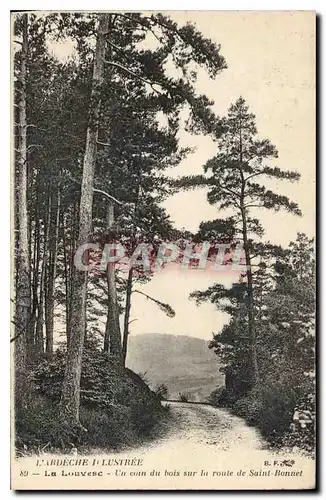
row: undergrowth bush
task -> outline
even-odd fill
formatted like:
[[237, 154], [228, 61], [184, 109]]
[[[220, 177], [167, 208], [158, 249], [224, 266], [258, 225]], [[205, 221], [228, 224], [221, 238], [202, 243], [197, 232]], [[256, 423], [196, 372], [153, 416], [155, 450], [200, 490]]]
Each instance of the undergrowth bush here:
[[232, 411], [236, 414], [246, 419], [252, 425], [256, 425], [260, 430], [263, 436], [268, 439], [275, 441], [279, 440], [289, 428], [292, 420], [293, 411], [297, 398], [295, 391], [290, 388], [280, 386], [276, 385], [262, 386], [258, 387], [249, 393], [247, 396], [240, 399], [232, 405]]
[[214, 406], [221, 407], [228, 407], [233, 403], [236, 401], [236, 397], [232, 392], [227, 390], [226, 387], [220, 387], [215, 390], [211, 392], [208, 398], [207, 402]]
[[39, 452], [45, 449], [49, 451], [66, 451], [74, 447], [85, 450], [95, 448], [110, 449], [137, 442], [142, 438], [149, 437], [165, 414], [167, 410], [161, 406], [160, 401], [139, 376], [127, 369], [119, 372], [106, 354], [92, 347], [85, 349], [82, 368], [81, 387], [80, 425], [72, 429], [59, 419], [59, 404], [66, 356], [64, 351], [58, 350], [51, 360], [45, 359], [33, 371], [33, 390], [24, 407], [16, 409], [15, 417], [16, 427], [16, 448], [27, 452]]
[[178, 397], [178, 401], [183, 402], [189, 402], [190, 396], [190, 394], [188, 393], [179, 393]]
[[296, 447], [310, 451], [314, 450], [315, 440], [315, 415], [313, 386], [309, 392], [306, 386], [292, 388], [284, 384], [275, 382], [258, 386], [244, 396], [235, 401], [234, 394], [228, 392], [226, 388], [220, 388], [212, 392], [208, 401], [215, 406], [228, 407], [232, 413], [246, 420], [248, 424], [256, 427], [260, 430], [261, 434], [272, 446], [292, 448]]

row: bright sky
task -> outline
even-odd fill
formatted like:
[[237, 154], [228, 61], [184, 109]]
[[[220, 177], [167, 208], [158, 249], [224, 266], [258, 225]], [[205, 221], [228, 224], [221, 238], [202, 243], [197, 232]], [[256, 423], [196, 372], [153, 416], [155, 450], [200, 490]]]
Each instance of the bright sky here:
[[[206, 94], [215, 101], [215, 111], [220, 115], [225, 114], [229, 106], [241, 95], [245, 98], [256, 118], [260, 137], [267, 137], [275, 144], [279, 152], [279, 157], [276, 163], [280, 168], [298, 170], [302, 177], [298, 184], [270, 182], [270, 187], [298, 202], [304, 214], [300, 219], [283, 213], [266, 212], [256, 213], [266, 227], [266, 238], [274, 243], [286, 245], [296, 238], [297, 231], [302, 231], [311, 236], [315, 231], [315, 18], [313, 12], [233, 11], [185, 11], [173, 13], [172, 17], [182, 25], [187, 21], [194, 22], [203, 34], [221, 45], [221, 51], [229, 66], [212, 82], [202, 70], [199, 74], [198, 91]], [[189, 293], [196, 289], [204, 289], [217, 281], [229, 285], [236, 279], [234, 274], [208, 273], [197, 271], [166, 270], [155, 275], [151, 282], [142, 287], [142, 291], [170, 304], [176, 311], [175, 319], [169, 318], [154, 305], [138, 294], [134, 294], [131, 317], [138, 320], [131, 324], [131, 335], [152, 332], [183, 334], [210, 340], [213, 331], [218, 331], [228, 318], [208, 304], [198, 307], [188, 300]], [[177, 194], [166, 201], [165, 206], [178, 228], [184, 227], [190, 230], [197, 230], [200, 221], [224, 216], [207, 203], [205, 190]], [[201, 173], [203, 164], [216, 153], [214, 142], [206, 137], [196, 137], [181, 133], [181, 144], [196, 146], [198, 150], [174, 170], [174, 175]]]

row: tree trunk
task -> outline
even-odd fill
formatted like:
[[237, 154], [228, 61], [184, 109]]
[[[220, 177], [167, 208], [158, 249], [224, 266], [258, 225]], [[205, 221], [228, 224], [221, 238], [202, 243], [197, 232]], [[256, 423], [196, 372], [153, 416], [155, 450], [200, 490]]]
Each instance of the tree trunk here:
[[126, 293], [125, 314], [124, 319], [123, 342], [122, 350], [122, 354], [123, 366], [125, 366], [126, 361], [128, 341], [129, 329], [129, 325], [131, 306], [132, 285], [133, 275], [133, 267], [129, 271], [128, 275]]
[[51, 220], [51, 236], [49, 240], [49, 260], [47, 286], [47, 295], [45, 307], [46, 323], [46, 353], [51, 356], [53, 353], [53, 343], [54, 321], [54, 300], [55, 284], [57, 265], [57, 255], [59, 231], [60, 211], [60, 191], [58, 188], [56, 201], [57, 201], [54, 220]]
[[246, 270], [247, 278], [247, 286], [248, 290], [247, 297], [248, 323], [248, 334], [250, 343], [251, 363], [250, 386], [254, 387], [259, 379], [259, 375], [257, 355], [254, 309], [253, 284], [253, 280], [251, 266], [250, 250], [248, 241], [247, 220], [247, 216], [245, 206], [245, 190], [246, 184], [242, 168], [243, 160], [242, 131], [242, 123], [240, 119], [240, 148], [239, 153], [240, 167], [241, 185], [240, 206], [242, 222], [243, 241], [244, 245], [246, 265], [247, 271]]
[[65, 295], [66, 328], [66, 333], [67, 349], [70, 341], [69, 329], [70, 317], [70, 306], [71, 302], [69, 282], [69, 258], [67, 254], [66, 226], [65, 217], [63, 211], [61, 215], [62, 225], [62, 232], [63, 246], [64, 268]]
[[[121, 335], [119, 319], [119, 311], [116, 288], [115, 273], [115, 268], [114, 263], [108, 263], [107, 266], [106, 274], [108, 294], [108, 301], [107, 318], [104, 342], [104, 351], [109, 351], [111, 357], [115, 360], [117, 364], [121, 364], [122, 360], [121, 341]], [[108, 202], [107, 219], [107, 226], [109, 233], [112, 228], [114, 221], [114, 206], [112, 202]]]
[[[122, 358], [123, 366], [125, 366], [127, 354], [128, 345], [129, 327], [130, 320], [131, 302], [132, 291], [133, 279], [133, 268], [130, 268], [129, 270], [126, 289], [125, 315], [124, 318], [123, 343], [122, 350]], [[141, 181], [141, 170], [139, 166], [137, 174], [138, 182], [137, 190], [137, 194], [135, 202], [133, 218], [133, 238], [132, 253], [136, 247], [135, 233], [136, 221], [138, 205], [140, 197]]]
[[257, 355], [254, 310], [253, 284], [253, 280], [251, 266], [251, 262], [250, 251], [248, 243], [247, 227], [247, 223], [245, 210], [243, 207], [241, 208], [243, 231], [243, 238], [247, 271], [246, 270], [247, 278], [247, 286], [248, 290], [247, 295], [248, 324], [248, 332], [250, 344], [251, 356], [252, 373], [251, 374], [251, 382], [250, 380], [251, 387], [255, 386], [259, 379], [259, 375]]
[[69, 345], [71, 334], [70, 336], [71, 321], [72, 297], [75, 272], [74, 261], [74, 257], [77, 245], [77, 236], [78, 238], [77, 227], [79, 222], [78, 220], [78, 211], [79, 207], [76, 201], [73, 204], [70, 226], [71, 230], [70, 242], [69, 251], [69, 259], [67, 289], [67, 297], [69, 297], [67, 307], [67, 320], [66, 318], [67, 326], [67, 345]]
[[38, 280], [39, 274], [40, 252], [40, 235], [39, 212], [39, 204], [38, 181], [38, 176], [36, 176], [35, 186], [36, 194], [36, 199], [34, 217], [34, 227], [31, 232], [31, 236], [33, 243], [33, 247], [31, 263], [31, 274], [32, 278], [31, 289], [31, 305], [30, 322], [28, 332], [27, 346], [28, 358], [32, 359], [34, 355], [35, 341], [35, 330], [37, 313], [38, 303]]
[[18, 137], [17, 144], [18, 148], [17, 159], [17, 175], [16, 184], [18, 231], [17, 244], [18, 248], [17, 263], [17, 283], [15, 317], [15, 344], [14, 348], [15, 352], [15, 394], [17, 404], [23, 404], [23, 400], [26, 393], [27, 385], [26, 377], [27, 363], [27, 340], [29, 325], [29, 317], [31, 306], [30, 283], [30, 268], [28, 234], [27, 193], [27, 133], [26, 100], [27, 59], [28, 45], [28, 18], [26, 13], [22, 17], [23, 31], [21, 57], [21, 68], [19, 85], [18, 89], [19, 93], [18, 106]]
[[[80, 201], [78, 247], [87, 243], [92, 227], [92, 215], [93, 193], [94, 175], [96, 159], [101, 92], [104, 70], [104, 64], [106, 45], [105, 39], [108, 29], [109, 14], [100, 14], [94, 62], [92, 91], [83, 167], [83, 175]], [[70, 341], [67, 356], [67, 360], [61, 396], [60, 409], [61, 416], [67, 425], [79, 424], [80, 386], [83, 347], [85, 334], [86, 322], [87, 272], [75, 269], [70, 319]]]
[[44, 225], [43, 257], [42, 262], [40, 282], [40, 287], [38, 307], [38, 314], [36, 328], [35, 349], [35, 353], [37, 357], [38, 357], [44, 353], [44, 332], [43, 334], [44, 326], [44, 300], [46, 284], [46, 274], [48, 255], [48, 249], [49, 237], [51, 214], [51, 195], [49, 195], [48, 201], [48, 205], [46, 219]]
[[[37, 207], [35, 217], [34, 244], [33, 252], [32, 281], [32, 310], [30, 318], [30, 322], [28, 344], [28, 355], [31, 360], [35, 353], [35, 331], [37, 314], [38, 306], [38, 283], [39, 275], [40, 253], [40, 229], [38, 209]], [[38, 197], [37, 202], [38, 204]]]

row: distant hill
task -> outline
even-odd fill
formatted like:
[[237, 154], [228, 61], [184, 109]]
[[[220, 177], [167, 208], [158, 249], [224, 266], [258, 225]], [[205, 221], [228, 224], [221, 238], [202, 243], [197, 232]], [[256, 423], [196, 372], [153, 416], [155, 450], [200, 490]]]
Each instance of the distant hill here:
[[204, 401], [213, 389], [224, 384], [224, 376], [219, 372], [220, 364], [218, 359], [212, 350], [208, 349], [208, 341], [184, 335], [156, 334], [143, 334], [129, 337], [127, 361], [127, 367], [137, 373], [141, 373], [152, 389], [161, 384], [167, 385], [170, 399], [178, 399], [179, 393], [189, 393], [191, 401]]

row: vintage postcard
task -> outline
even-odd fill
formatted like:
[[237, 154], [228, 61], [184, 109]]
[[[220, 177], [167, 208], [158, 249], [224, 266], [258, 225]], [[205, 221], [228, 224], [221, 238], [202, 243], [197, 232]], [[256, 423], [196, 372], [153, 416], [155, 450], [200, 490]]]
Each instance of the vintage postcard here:
[[316, 488], [315, 397], [315, 74], [316, 14], [310, 11], [252, 11], [88, 12], [24, 11], [12, 13], [12, 332], [12, 422], [11, 487], [15, 490], [312, 490]]

